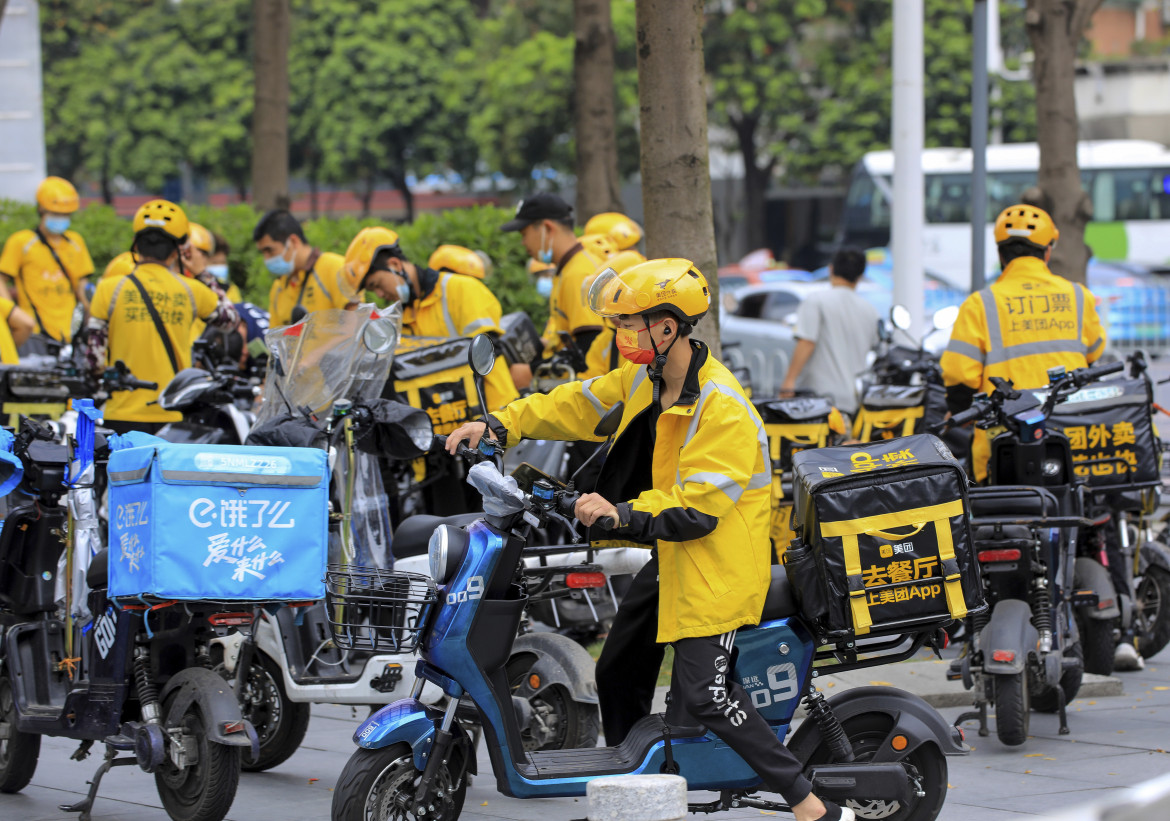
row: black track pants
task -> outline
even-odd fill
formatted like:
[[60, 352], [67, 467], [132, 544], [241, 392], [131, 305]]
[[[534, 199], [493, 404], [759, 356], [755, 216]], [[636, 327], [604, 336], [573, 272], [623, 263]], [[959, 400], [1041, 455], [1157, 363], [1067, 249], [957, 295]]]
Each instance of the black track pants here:
[[618, 746], [637, 721], [650, 714], [658, 675], [666, 648], [657, 643], [659, 586], [657, 558], [653, 556], [634, 578], [621, 602], [597, 663], [595, 673], [606, 746]]
[[755, 708], [750, 698], [730, 674], [735, 631], [718, 636], [681, 639], [673, 642], [674, 654], [671, 700], [672, 709], [680, 708], [723, 740], [760, 775], [767, 790], [779, 792], [791, 807], [803, 800], [811, 793], [811, 784], [802, 773], [802, 767]]

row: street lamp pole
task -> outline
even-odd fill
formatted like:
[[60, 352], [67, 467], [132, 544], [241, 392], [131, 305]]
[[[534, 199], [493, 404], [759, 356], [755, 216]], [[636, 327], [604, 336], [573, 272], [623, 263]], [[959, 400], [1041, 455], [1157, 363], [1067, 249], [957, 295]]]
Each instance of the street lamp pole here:
[[922, 165], [924, 142], [924, 45], [924, 0], [897, 0], [893, 5], [893, 135], [894, 168], [891, 239], [894, 268], [894, 301], [909, 309], [914, 333], [923, 329], [924, 293], [923, 237], [924, 225], [924, 183]]

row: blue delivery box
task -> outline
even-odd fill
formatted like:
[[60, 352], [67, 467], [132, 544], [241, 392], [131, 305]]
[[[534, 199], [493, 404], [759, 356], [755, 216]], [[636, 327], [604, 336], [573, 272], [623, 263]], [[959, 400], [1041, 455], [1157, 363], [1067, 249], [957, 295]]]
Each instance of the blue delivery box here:
[[116, 451], [109, 458], [109, 596], [114, 597], [150, 597], [186, 600], [298, 601], [323, 598], [328, 538], [328, 471], [326, 453], [319, 449], [185, 444], [159, 444]]

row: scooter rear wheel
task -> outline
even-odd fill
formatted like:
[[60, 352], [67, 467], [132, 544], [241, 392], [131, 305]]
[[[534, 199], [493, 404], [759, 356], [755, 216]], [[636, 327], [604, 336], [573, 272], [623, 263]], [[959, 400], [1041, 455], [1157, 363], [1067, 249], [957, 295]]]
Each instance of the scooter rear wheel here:
[[21, 791], [31, 781], [37, 766], [41, 742], [39, 735], [22, 732], [16, 729], [16, 711], [12, 687], [7, 673], [0, 668], [0, 793], [15, 793]]
[[[240, 772], [241, 748], [211, 742], [207, 737], [206, 720], [197, 704], [193, 704], [183, 716], [181, 723], [185, 742], [189, 737], [196, 750], [196, 763], [181, 770], [175, 767], [168, 756], [155, 774], [157, 790], [164, 807], [172, 821], [221, 821], [227, 815], [236, 795]], [[169, 705], [164, 705], [163, 715], [167, 714]]]
[[996, 719], [996, 734], [1000, 741], [1007, 746], [1018, 746], [1026, 743], [1030, 722], [1030, 700], [1029, 685], [1026, 672], [1012, 674], [992, 675], [994, 684]]
[[1076, 618], [1083, 649], [1085, 673], [1108, 676], [1113, 673], [1116, 644], [1115, 631], [1119, 623], [1119, 619], [1095, 619], [1080, 615], [1079, 609]]
[[[844, 805], [853, 810], [858, 818], [870, 821], [933, 821], [941, 810], [948, 792], [947, 767], [946, 758], [934, 744], [924, 744], [900, 759], [912, 767], [924, 793], [921, 797], [913, 796], [906, 802], [867, 799], [862, 797], [845, 801]], [[870, 761], [884, 746], [895, 723], [890, 716], [879, 713], [869, 713], [845, 720], [842, 725], [853, 748], [855, 761], [861, 763]], [[809, 759], [808, 764], [830, 763], [835, 759], [823, 741]]]
[[[413, 755], [407, 744], [396, 744], [386, 748], [374, 750], [358, 748], [347, 762], [335, 786], [331, 810], [331, 821], [404, 821], [416, 816], [407, 810], [413, 800], [420, 773], [415, 767]], [[439, 772], [439, 785], [444, 794], [434, 812], [425, 815], [426, 821], [454, 821], [459, 817], [465, 800], [467, 784], [465, 773], [452, 773], [450, 765]], [[459, 784], [453, 783], [458, 776]]]

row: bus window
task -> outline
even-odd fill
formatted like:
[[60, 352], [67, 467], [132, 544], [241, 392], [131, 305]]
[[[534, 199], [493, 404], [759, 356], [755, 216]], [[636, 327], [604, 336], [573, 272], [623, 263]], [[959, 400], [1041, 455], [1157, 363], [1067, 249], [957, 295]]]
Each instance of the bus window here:
[[925, 176], [925, 219], [928, 224], [964, 223], [970, 222], [971, 174], [931, 174]]
[[1170, 169], [1113, 169], [1097, 170], [1094, 191], [1094, 221], [1129, 221], [1170, 219]]
[[848, 232], [861, 231], [877, 228], [889, 229], [890, 221], [889, 208], [884, 196], [880, 193], [873, 179], [863, 167], [859, 167], [854, 175], [846, 197], [844, 220]]
[[1010, 172], [993, 172], [988, 174], [987, 192], [988, 196], [988, 207], [987, 222], [993, 222], [1004, 209], [1020, 202], [1023, 193], [1027, 188], [1036, 185], [1036, 173], [1029, 171], [1012, 171]]

